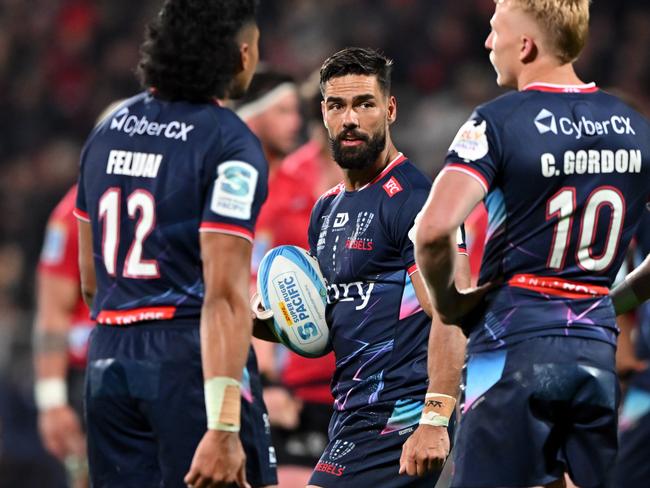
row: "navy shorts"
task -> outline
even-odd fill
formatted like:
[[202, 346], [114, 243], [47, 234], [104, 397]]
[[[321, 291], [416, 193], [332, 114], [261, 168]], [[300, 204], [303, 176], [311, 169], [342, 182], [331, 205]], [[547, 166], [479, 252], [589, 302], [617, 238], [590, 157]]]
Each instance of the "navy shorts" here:
[[615, 348], [609, 344], [595, 340], [564, 337], [540, 337], [518, 343], [505, 349], [468, 355], [464, 377], [463, 412], [455, 441], [453, 488], [527, 487], [547, 484], [561, 478], [566, 470], [580, 488], [611, 487], [617, 447], [617, 408], [619, 392], [615, 371]]
[[[632, 379], [624, 398], [619, 419], [619, 449], [616, 473], [616, 488], [647, 488], [650, 484], [650, 391], [646, 385], [640, 385]], [[641, 374], [647, 377], [650, 372], [647, 371]]]
[[433, 488], [441, 472], [434, 472], [424, 477], [415, 477], [399, 474], [399, 462], [403, 445], [416, 428], [422, 409], [422, 402], [418, 402], [419, 406], [410, 417], [410, 421], [405, 422], [395, 428], [387, 428], [386, 415], [375, 411], [335, 412], [330, 422], [330, 440], [315, 468], [308, 484], [326, 488]]
[[[89, 346], [85, 409], [87, 421], [90, 473], [93, 488], [111, 488], [186, 487], [183, 479], [189, 469], [196, 448], [206, 430], [206, 420], [198, 322], [156, 322], [125, 327], [97, 326], [92, 333]], [[247, 458], [247, 480], [253, 486], [276, 484], [275, 457], [270, 440], [270, 428], [262, 397], [255, 357], [251, 349], [242, 382], [241, 439]]]

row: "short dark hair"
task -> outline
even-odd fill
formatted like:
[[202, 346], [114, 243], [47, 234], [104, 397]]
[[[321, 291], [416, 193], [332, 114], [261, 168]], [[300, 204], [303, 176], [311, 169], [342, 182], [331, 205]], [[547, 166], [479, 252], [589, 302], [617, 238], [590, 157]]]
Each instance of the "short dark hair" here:
[[145, 38], [141, 48], [141, 58], [137, 70], [140, 81], [145, 88], [155, 88], [160, 97], [171, 100], [182, 100], [192, 102], [203, 102], [215, 97], [224, 97], [240, 67], [239, 48], [236, 37], [243, 27], [256, 21], [258, 0], [166, 0], [159, 14], [147, 27]]
[[376, 76], [379, 86], [384, 94], [390, 94], [391, 84], [391, 74], [393, 65], [393, 61], [378, 51], [370, 48], [348, 47], [336, 53], [328, 58], [323, 64], [320, 70], [320, 86], [321, 92], [323, 95], [326, 82], [332, 78], [344, 76], [350, 74], [359, 75]]

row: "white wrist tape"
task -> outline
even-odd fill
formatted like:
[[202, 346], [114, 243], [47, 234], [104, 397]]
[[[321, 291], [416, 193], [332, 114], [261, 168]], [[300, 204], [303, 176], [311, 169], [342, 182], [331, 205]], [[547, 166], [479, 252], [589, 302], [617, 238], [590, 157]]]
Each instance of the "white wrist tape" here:
[[63, 378], [52, 377], [37, 380], [35, 384], [35, 402], [38, 410], [42, 411], [67, 405], [68, 404], [67, 387], [65, 380]]
[[447, 427], [449, 424], [450, 418], [437, 413], [432, 411], [427, 412], [423, 412], [421, 417], [419, 421], [419, 424], [429, 425], [438, 427], [440, 426]]
[[436, 393], [427, 393], [425, 396], [425, 403], [419, 423], [421, 424], [439, 427], [447, 427], [454, 410], [456, 402], [455, 398], [449, 395]]
[[240, 428], [240, 410], [241, 406], [240, 389], [240, 382], [230, 377], [214, 377], [205, 381], [204, 385], [204, 389], [208, 429], [232, 432], [239, 432]]
[[252, 311], [253, 311], [257, 319], [264, 321], [271, 319], [273, 316], [273, 311], [269, 309], [269, 310], [264, 309], [261, 302], [261, 296], [256, 292], [251, 299], [250, 303]]

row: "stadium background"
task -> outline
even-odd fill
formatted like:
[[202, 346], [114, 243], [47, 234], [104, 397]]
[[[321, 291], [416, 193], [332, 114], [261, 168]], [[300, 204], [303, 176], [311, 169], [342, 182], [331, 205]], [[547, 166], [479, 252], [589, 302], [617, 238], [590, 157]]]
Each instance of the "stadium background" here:
[[[7, 486], [7, 470], [46, 470], [46, 461], [37, 443], [33, 409], [30, 343], [35, 269], [47, 215], [76, 178], [78, 154], [85, 138], [99, 112], [113, 100], [131, 95], [139, 89], [133, 73], [146, 20], [154, 14], [160, 2], [148, 0], [0, 0], [0, 202], [0, 358], [0, 488]], [[433, 175], [456, 131], [474, 106], [498, 94], [484, 44], [494, 0], [261, 0], [261, 59], [270, 66], [287, 72], [304, 81], [330, 53], [348, 45], [378, 47], [395, 60], [394, 89], [399, 105], [398, 121], [393, 130], [399, 149]], [[623, 92], [647, 115], [650, 109], [650, 3], [646, 0], [593, 0], [590, 41], [576, 68], [583, 80]]]

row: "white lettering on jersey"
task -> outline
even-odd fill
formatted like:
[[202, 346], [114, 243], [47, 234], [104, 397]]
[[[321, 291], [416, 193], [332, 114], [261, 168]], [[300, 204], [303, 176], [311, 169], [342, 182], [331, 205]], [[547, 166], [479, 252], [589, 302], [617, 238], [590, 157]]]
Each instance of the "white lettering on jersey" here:
[[135, 152], [118, 150], [111, 150], [108, 157], [106, 170], [106, 174], [111, 174], [137, 177], [156, 178], [163, 158], [162, 154]]
[[[615, 151], [611, 150], [591, 150], [565, 151], [563, 159], [563, 173], [566, 175], [626, 173], [641, 174], [642, 164], [642, 156], [640, 150], [630, 150], [620, 149]], [[563, 174], [556, 166], [556, 160], [552, 153], [546, 153], [541, 156], [541, 172], [544, 177], [549, 178]]]
[[454, 151], [461, 158], [467, 162], [471, 161], [475, 161], [483, 157], [488, 153], [489, 147], [486, 132], [486, 121], [483, 121], [476, 125], [474, 120], [469, 120], [460, 128], [448, 151]]
[[215, 182], [213, 194], [210, 209], [215, 213], [222, 216], [245, 220], [251, 219], [251, 212], [258, 180], [258, 172], [251, 164], [241, 161], [227, 161], [219, 165], [217, 170], [218, 176]]
[[124, 107], [115, 114], [112, 119], [110, 125], [110, 130], [116, 130], [125, 133], [130, 136], [139, 135], [146, 135], [158, 137], [162, 136], [169, 139], [187, 141], [189, 132], [193, 130], [195, 126], [177, 121], [172, 121], [168, 123], [161, 123], [153, 121], [149, 121], [144, 115], [140, 119], [135, 115], [129, 115], [129, 107]]
[[361, 304], [355, 306], [355, 310], [364, 310], [368, 304], [374, 286], [374, 282], [367, 283], [367, 289], [364, 293], [364, 283], [360, 281], [356, 282], [327, 285], [328, 293], [327, 300], [329, 304], [340, 302], [355, 301], [356, 297], [361, 299]]
[[620, 135], [636, 135], [629, 117], [614, 115], [607, 120], [595, 121], [590, 120], [583, 116], [579, 120], [575, 121], [567, 117], [558, 118], [551, 112], [547, 109], [542, 109], [534, 119], [534, 123], [539, 133], [542, 134], [551, 133], [555, 135], [561, 135], [573, 136], [577, 139], [581, 139], [584, 136], [607, 135], [613, 132]]

